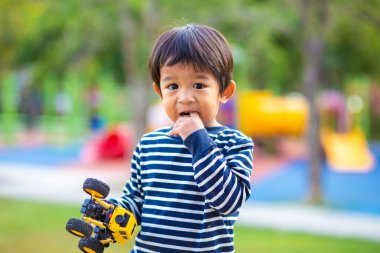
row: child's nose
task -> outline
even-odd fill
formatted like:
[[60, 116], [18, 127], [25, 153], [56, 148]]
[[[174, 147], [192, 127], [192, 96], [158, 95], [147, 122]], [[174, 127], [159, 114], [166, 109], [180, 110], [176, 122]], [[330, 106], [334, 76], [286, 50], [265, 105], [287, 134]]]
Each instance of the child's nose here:
[[179, 103], [190, 103], [194, 101], [194, 97], [192, 92], [190, 91], [188, 91], [184, 90], [180, 92], [179, 97], [178, 99]]

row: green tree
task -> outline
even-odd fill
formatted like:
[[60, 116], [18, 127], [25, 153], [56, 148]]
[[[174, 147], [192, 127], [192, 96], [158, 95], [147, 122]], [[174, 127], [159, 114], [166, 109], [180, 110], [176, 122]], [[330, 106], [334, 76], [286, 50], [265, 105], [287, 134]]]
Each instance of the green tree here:
[[[43, 79], [48, 75], [53, 75], [58, 79], [70, 73], [78, 74], [89, 83], [104, 74], [111, 76], [119, 83], [132, 88], [131, 93], [139, 97], [150, 90], [150, 80], [147, 74], [146, 63], [150, 48], [155, 37], [170, 26], [190, 22], [203, 23], [213, 26], [222, 31], [230, 42], [235, 55], [236, 64], [234, 77], [240, 87], [251, 88], [268, 88], [278, 93], [293, 91], [303, 91], [301, 84], [303, 64], [303, 36], [299, 0], [229, 0], [191, 1], [161, 0], [143, 1], [133, 0], [123, 1], [87, 0], [80, 1], [68, 0], [63, 2], [22, 0], [18, 1], [2, 0], [0, 4], [0, 23], [2, 27], [0, 34], [0, 77], [7, 72], [22, 69], [32, 69], [37, 79]], [[379, 18], [380, 4], [379, 0], [357, 1], [328, 0], [329, 19], [324, 32], [325, 42], [325, 55], [321, 64], [321, 88], [342, 88], [346, 75], [366, 75], [373, 80], [378, 80], [380, 71], [377, 56], [380, 52]], [[150, 99], [145, 99], [146, 105], [136, 106], [134, 116], [141, 129], [144, 124], [143, 116]], [[140, 100], [131, 98], [132, 104]]]

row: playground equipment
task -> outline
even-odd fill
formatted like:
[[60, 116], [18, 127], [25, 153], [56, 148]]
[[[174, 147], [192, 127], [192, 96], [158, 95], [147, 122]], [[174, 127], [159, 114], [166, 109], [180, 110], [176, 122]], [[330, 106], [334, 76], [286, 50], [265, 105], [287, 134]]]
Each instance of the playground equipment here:
[[374, 158], [370, 151], [364, 134], [362, 130], [358, 128], [345, 133], [337, 133], [326, 128], [321, 130], [321, 142], [325, 152], [328, 163], [330, 167], [337, 171], [346, 172], [365, 172], [373, 168], [374, 164]]
[[363, 130], [360, 122], [361, 114], [364, 104], [363, 99], [357, 95], [348, 96], [347, 99], [340, 93], [336, 91], [327, 91], [320, 94], [319, 99], [319, 105], [322, 124], [321, 131], [321, 143], [326, 155], [327, 161], [330, 167], [337, 171], [352, 172], [366, 172], [374, 167], [375, 160], [370, 150]]
[[248, 135], [255, 136], [266, 137], [280, 135], [294, 135], [299, 136], [305, 132], [307, 123], [308, 105], [306, 99], [300, 96], [275, 96], [268, 91], [249, 91], [240, 93], [237, 105], [238, 119], [237, 121], [239, 129]]
[[[239, 95], [237, 106], [238, 120], [237, 120], [239, 129], [248, 135], [256, 137], [289, 136], [300, 136], [306, 131], [308, 116], [308, 103], [305, 98], [298, 96], [276, 96], [267, 91], [247, 91]], [[362, 129], [358, 123], [352, 123], [353, 127], [348, 128], [347, 120], [350, 109], [347, 110], [345, 97], [337, 92], [331, 92], [322, 95], [320, 102], [320, 110], [322, 122], [321, 133], [321, 143], [326, 155], [327, 162], [331, 168], [338, 171], [357, 172], [364, 172], [370, 170], [374, 165], [374, 160]], [[334, 122], [333, 126], [328, 126], [327, 122]], [[356, 114], [358, 115], [361, 109], [357, 109]]]
[[132, 152], [133, 140], [133, 132], [131, 127], [127, 125], [119, 124], [117, 125], [111, 126], [96, 135], [92, 138], [87, 141], [82, 150], [81, 155], [82, 160], [87, 163], [93, 163], [107, 161], [112, 161], [123, 160], [130, 156]]
[[91, 196], [90, 198], [85, 200], [81, 209], [82, 219], [70, 218], [67, 223], [66, 229], [69, 233], [82, 238], [77, 245], [82, 252], [93, 253], [101, 253], [104, 251], [104, 247], [108, 247], [110, 243], [118, 243], [123, 244], [130, 240], [137, 225], [134, 215], [120, 206], [117, 206], [109, 201], [105, 200], [110, 190], [109, 186], [101, 181], [91, 178], [85, 180], [83, 186], [83, 190]]

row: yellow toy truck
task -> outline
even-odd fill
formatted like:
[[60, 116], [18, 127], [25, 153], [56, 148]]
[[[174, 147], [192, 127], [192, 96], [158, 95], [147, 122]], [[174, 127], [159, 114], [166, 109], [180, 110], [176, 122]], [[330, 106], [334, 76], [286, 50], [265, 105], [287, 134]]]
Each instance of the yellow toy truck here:
[[81, 219], [73, 218], [69, 219], [66, 225], [66, 229], [69, 233], [82, 238], [77, 245], [82, 252], [89, 253], [103, 253], [105, 247], [108, 247], [110, 243], [118, 243], [123, 244], [132, 238], [132, 236], [137, 224], [133, 214], [122, 207], [118, 206], [107, 200], [105, 200], [110, 190], [109, 186], [101, 181], [91, 178], [87, 178], [83, 185], [83, 190], [91, 196], [89, 199], [85, 199], [80, 211], [83, 214]]

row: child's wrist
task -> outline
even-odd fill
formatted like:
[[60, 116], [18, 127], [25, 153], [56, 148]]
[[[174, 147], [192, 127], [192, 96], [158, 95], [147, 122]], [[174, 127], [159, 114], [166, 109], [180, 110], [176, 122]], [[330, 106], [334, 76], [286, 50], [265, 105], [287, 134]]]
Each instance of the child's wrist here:
[[202, 127], [202, 129], [197, 130], [192, 133], [184, 140], [184, 144], [191, 153], [194, 154], [201, 152], [214, 146], [214, 141], [210, 138], [206, 129]]

